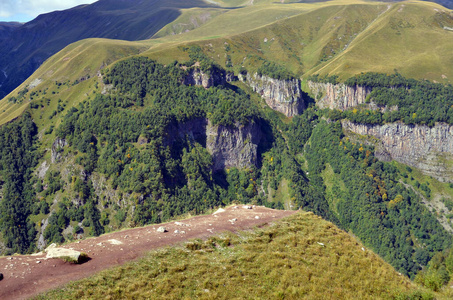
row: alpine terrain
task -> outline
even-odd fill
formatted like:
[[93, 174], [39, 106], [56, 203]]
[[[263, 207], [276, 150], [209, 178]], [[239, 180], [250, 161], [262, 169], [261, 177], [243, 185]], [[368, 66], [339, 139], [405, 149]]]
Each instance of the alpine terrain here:
[[[39, 16], [26, 24], [0, 23], [0, 96], [0, 192], [0, 265], [0, 297], [49, 299], [146, 298], [326, 298], [444, 299], [453, 298], [453, 68], [453, 13], [450, 1], [381, 1], [347, 0], [315, 1], [227, 0], [209, 1], [155, 0], [143, 1], [101, 0], [95, 3]], [[39, 273], [54, 274], [53, 283], [25, 285]], [[51, 252], [77, 251], [77, 257], [67, 254], [56, 260]], [[51, 290], [76, 279], [80, 281]]]

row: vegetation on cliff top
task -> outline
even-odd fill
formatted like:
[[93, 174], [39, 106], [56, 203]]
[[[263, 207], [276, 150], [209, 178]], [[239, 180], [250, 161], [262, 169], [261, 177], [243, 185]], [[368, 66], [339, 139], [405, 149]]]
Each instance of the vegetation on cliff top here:
[[[425, 80], [408, 79], [397, 73], [389, 75], [380, 73], [374, 73], [370, 72], [357, 75], [346, 80], [344, 84], [352, 87], [359, 86], [371, 88], [372, 92], [367, 97], [367, 102], [371, 102], [382, 108], [386, 108], [384, 112], [380, 110], [372, 110], [368, 109], [366, 104], [361, 110], [359, 106], [344, 112], [336, 111], [329, 111], [328, 116], [334, 120], [345, 118], [357, 123], [368, 124], [376, 124], [391, 123], [397, 121], [401, 121], [409, 125], [414, 124], [434, 126], [436, 122], [442, 122], [453, 125], [453, 86], [449, 84], [435, 83]], [[321, 81], [326, 81], [322, 78], [313, 77], [310, 79]]]

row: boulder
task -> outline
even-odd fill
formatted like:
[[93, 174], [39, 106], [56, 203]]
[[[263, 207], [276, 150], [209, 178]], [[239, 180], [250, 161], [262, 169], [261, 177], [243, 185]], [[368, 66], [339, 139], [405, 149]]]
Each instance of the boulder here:
[[49, 246], [46, 250], [47, 253], [46, 258], [57, 258], [62, 259], [66, 261], [75, 263], [79, 263], [82, 256], [82, 253], [78, 251], [73, 250], [64, 248], [59, 248], [53, 247], [49, 249]]
[[158, 228], [157, 231], [157, 232], [161, 232], [162, 233], [167, 232], [167, 229], [164, 227], [162, 226]]

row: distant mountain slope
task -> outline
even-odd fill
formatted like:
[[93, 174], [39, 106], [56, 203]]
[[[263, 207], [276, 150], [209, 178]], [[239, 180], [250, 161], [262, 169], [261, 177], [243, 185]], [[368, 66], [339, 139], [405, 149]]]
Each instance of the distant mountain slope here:
[[82, 5], [71, 9], [44, 14], [29, 22], [20, 26], [16, 23], [0, 23], [0, 72], [0, 99], [14, 89], [36, 70], [45, 60], [69, 44], [82, 39], [96, 37], [127, 40], [140, 40], [149, 38], [164, 26], [177, 18], [180, 14], [179, 9], [194, 7], [207, 7], [212, 6], [201, 0], [150, 0], [146, 1], [134, 0], [102, 0], [89, 5]]
[[[409, 1], [393, 3], [342, 0], [311, 4], [296, 4], [274, 5], [275, 9], [282, 7], [291, 7], [295, 13], [284, 16], [268, 26], [258, 26], [240, 33], [238, 28], [233, 34], [222, 35], [222, 24], [232, 24], [224, 32], [235, 26], [234, 18], [239, 10], [223, 14], [210, 22], [208, 36], [205, 25], [179, 37], [164, 37], [161, 41], [177, 40], [182, 43], [185, 36], [187, 41], [202, 39], [201, 34], [212, 38], [208, 43], [204, 40], [196, 43], [208, 53], [212, 53], [210, 57], [225, 67], [227, 56], [231, 62], [230, 66], [238, 73], [243, 65], [247, 70], [254, 70], [266, 60], [275, 62], [304, 77], [311, 74], [337, 74], [342, 80], [359, 73], [371, 71], [393, 73], [395, 69], [405, 76], [442, 82], [449, 82], [453, 77], [453, 73], [450, 67], [453, 59], [451, 38], [453, 25], [453, 15], [451, 11], [433, 2], [421, 1]], [[159, 60], [168, 57], [164, 62], [170, 62], [176, 51], [174, 44], [161, 42], [148, 50], [145, 54]], [[258, 19], [262, 12], [253, 17], [251, 12], [259, 11], [247, 7], [249, 23]], [[225, 41], [230, 45], [225, 48]]]

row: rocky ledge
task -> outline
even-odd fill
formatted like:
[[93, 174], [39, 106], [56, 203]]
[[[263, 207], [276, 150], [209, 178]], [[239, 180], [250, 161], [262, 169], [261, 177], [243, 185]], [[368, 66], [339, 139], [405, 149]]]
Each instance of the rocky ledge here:
[[282, 80], [276, 79], [266, 76], [261, 76], [256, 73], [253, 76], [248, 73], [246, 76], [240, 75], [238, 76], [240, 80], [244, 82], [248, 85], [256, 92], [262, 96], [262, 97], [271, 108], [284, 114], [288, 117], [291, 117], [300, 114], [305, 108], [305, 104], [303, 100], [300, 85], [300, 80], [296, 79], [288, 80]]
[[193, 67], [188, 70], [183, 83], [185, 85], [200, 86], [204, 86], [202, 87], [207, 88], [214, 86], [223, 85], [227, 82], [230, 82], [235, 80], [234, 74], [217, 68], [214, 68], [208, 72], [204, 72], [199, 67]]
[[322, 109], [326, 108], [344, 110], [366, 103], [367, 96], [371, 93], [372, 89], [368, 87], [357, 86], [351, 87], [343, 84], [320, 83], [308, 81], [309, 88], [315, 97], [316, 102], [318, 106]]
[[226, 168], [236, 167], [239, 168], [246, 168], [257, 165], [258, 161], [258, 146], [262, 138], [262, 132], [258, 124], [252, 122], [245, 125], [241, 125], [238, 123], [233, 126], [224, 126], [220, 125], [214, 126], [209, 122], [206, 131], [207, 137], [206, 148], [211, 153], [213, 160], [213, 171], [217, 171]]
[[357, 134], [372, 136], [378, 139], [382, 144], [377, 146], [386, 151], [381, 151], [375, 154], [379, 159], [386, 160], [390, 158], [400, 162], [417, 168], [427, 175], [433, 176], [441, 181], [453, 182], [453, 126], [443, 123], [436, 123], [435, 127], [430, 127], [422, 125], [407, 125], [400, 122], [381, 125], [356, 124], [344, 119], [342, 123], [344, 129], [351, 131]]

